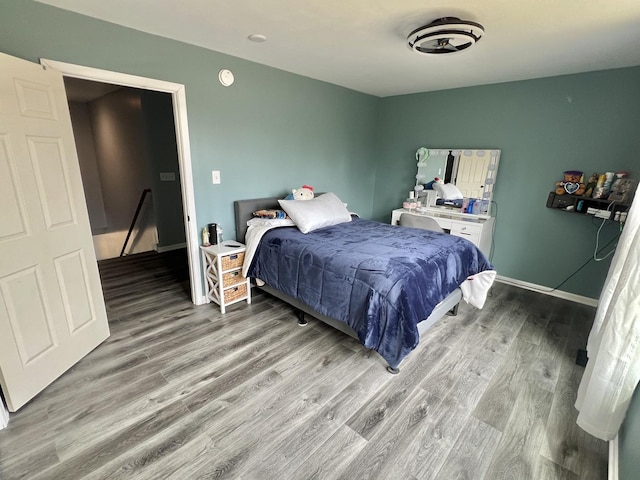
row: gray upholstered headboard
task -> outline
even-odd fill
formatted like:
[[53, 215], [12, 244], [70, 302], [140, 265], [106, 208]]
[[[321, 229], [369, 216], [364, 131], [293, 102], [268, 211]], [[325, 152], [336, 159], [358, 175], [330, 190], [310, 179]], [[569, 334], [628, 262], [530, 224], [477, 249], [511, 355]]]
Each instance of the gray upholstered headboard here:
[[243, 243], [245, 243], [245, 236], [247, 229], [247, 221], [254, 217], [252, 213], [257, 210], [266, 209], [279, 209], [280, 207], [278, 200], [285, 197], [283, 195], [278, 197], [270, 197], [254, 199], [240, 200], [234, 201], [235, 226], [236, 236], [236, 241]]
[[[266, 209], [281, 209], [281, 207], [277, 200], [282, 199], [287, 195], [286, 193], [277, 197], [268, 197], [255, 199], [239, 200], [234, 201], [235, 227], [236, 237], [236, 241], [243, 243], [245, 243], [245, 236], [247, 229], [247, 221], [253, 218], [252, 213], [257, 210]], [[320, 192], [315, 194], [318, 196], [327, 192]]]

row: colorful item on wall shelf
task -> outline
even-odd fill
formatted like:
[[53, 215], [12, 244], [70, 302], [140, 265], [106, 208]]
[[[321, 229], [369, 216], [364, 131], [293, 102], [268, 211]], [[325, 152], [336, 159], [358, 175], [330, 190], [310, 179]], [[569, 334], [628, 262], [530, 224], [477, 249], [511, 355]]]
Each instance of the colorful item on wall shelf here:
[[588, 180], [585, 189], [584, 196], [591, 197], [597, 184], [599, 176], [597, 172], [594, 172]]
[[607, 198], [609, 193], [614, 176], [614, 172], [607, 172], [599, 175], [598, 181], [594, 190], [593, 194], [593, 198], [599, 199], [603, 199]]
[[563, 172], [563, 181], [556, 183], [556, 189], [555, 194], [560, 195], [567, 194], [580, 196], [584, 194], [585, 190], [585, 186], [583, 182], [583, 172], [575, 170], [571, 170]]
[[607, 199], [612, 202], [616, 202], [624, 204], [630, 204], [637, 189], [637, 180], [631, 179], [626, 177], [626, 172], [619, 172], [615, 174], [618, 178], [613, 183]]

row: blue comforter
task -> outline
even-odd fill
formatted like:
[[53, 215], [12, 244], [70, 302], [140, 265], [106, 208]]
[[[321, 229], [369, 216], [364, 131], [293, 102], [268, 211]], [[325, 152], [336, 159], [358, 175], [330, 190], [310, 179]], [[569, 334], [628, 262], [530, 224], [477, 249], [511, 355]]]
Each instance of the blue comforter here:
[[354, 217], [353, 221], [302, 234], [296, 227], [277, 228], [267, 232], [262, 238], [248, 272], [249, 276], [263, 280], [269, 285], [299, 300], [322, 314], [346, 323], [357, 332], [360, 342], [365, 346], [376, 351], [393, 367], [397, 367], [405, 356], [418, 345], [419, 337], [417, 324], [430, 315], [434, 307], [471, 275], [493, 268], [481, 252], [469, 241], [455, 236], [418, 229], [398, 227]]

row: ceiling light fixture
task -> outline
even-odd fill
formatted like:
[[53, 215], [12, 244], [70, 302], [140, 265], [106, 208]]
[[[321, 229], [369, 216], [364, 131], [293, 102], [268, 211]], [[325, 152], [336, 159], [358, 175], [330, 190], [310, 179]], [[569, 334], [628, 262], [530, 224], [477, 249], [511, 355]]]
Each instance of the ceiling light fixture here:
[[461, 20], [456, 17], [445, 17], [436, 20], [427, 25], [418, 28], [410, 33], [407, 38], [407, 44], [410, 49], [422, 54], [449, 54], [463, 51], [478, 42], [484, 33], [484, 28], [481, 24], [474, 22]]

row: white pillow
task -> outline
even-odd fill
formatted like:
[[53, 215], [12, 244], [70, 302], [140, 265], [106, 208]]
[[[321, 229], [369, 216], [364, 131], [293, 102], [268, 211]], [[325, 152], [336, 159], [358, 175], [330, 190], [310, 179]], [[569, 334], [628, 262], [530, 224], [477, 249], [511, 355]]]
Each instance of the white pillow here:
[[273, 219], [267, 218], [254, 217], [247, 221], [247, 226], [295, 226], [295, 223], [289, 218], [277, 218]]
[[351, 221], [351, 216], [342, 201], [334, 194], [330, 192], [318, 196], [310, 200], [279, 200], [280, 206], [294, 222], [298, 228], [303, 233], [308, 233], [314, 230], [321, 228]]
[[460, 190], [452, 183], [442, 184], [435, 181], [432, 185], [433, 190], [435, 190], [439, 197], [445, 200], [450, 200], [463, 199], [463, 196]]

